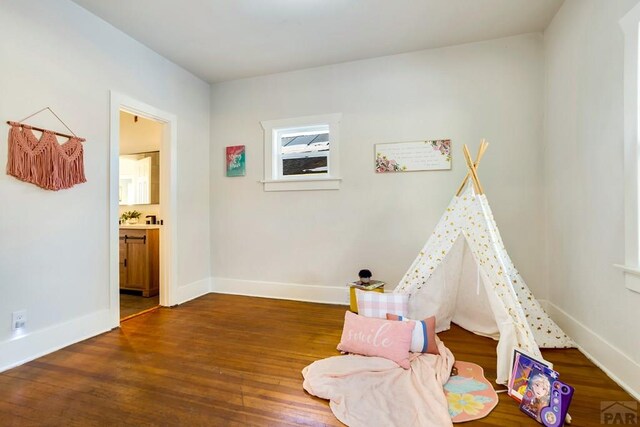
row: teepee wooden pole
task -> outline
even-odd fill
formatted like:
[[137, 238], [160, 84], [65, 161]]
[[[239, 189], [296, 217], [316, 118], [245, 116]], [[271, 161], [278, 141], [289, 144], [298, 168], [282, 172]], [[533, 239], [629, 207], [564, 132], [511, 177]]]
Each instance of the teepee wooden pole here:
[[[476, 170], [489, 144], [485, 139], [482, 139], [478, 151], [475, 163], [474, 164]], [[466, 176], [456, 192], [456, 196], [460, 196], [460, 195], [470, 176], [470, 172], [467, 172]]]
[[474, 183], [474, 185], [478, 194], [483, 194], [483, 189], [478, 178], [475, 167], [468, 148], [466, 144], [463, 146], [463, 150], [466, 162], [469, 169], [469, 172]]
[[[485, 152], [488, 147], [489, 143], [484, 139], [483, 140], [482, 138], [481, 143], [479, 150], [479, 159], [481, 159], [484, 155]], [[476, 163], [476, 170], [478, 166]], [[476, 161], [479, 163], [479, 160]]]
[[[477, 168], [484, 152], [483, 147], [485, 140], [483, 139], [480, 144], [478, 152], [475, 163], [475, 167]], [[459, 187], [456, 193], [456, 196], [460, 196], [461, 193], [465, 186], [468, 181], [470, 174], [468, 171], [463, 181]]]

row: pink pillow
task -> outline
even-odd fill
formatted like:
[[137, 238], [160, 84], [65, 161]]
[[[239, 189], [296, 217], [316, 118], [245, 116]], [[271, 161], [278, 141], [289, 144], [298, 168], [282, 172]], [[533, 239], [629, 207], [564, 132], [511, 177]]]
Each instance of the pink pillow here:
[[[421, 321], [415, 321], [415, 327], [413, 331], [410, 349], [411, 352], [424, 353], [439, 355], [439, 351], [435, 339], [436, 334], [435, 331], [436, 320], [434, 315]], [[388, 312], [385, 317], [389, 320], [411, 321], [411, 320]]]
[[362, 317], [347, 310], [345, 319], [342, 337], [337, 349], [341, 351], [369, 356], [378, 356], [392, 360], [405, 369], [409, 369], [410, 347], [414, 322], [395, 322], [382, 319]]

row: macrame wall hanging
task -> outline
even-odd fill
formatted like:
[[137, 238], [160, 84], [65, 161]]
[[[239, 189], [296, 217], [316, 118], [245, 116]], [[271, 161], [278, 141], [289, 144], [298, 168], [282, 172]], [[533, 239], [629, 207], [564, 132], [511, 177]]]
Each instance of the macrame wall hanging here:
[[[77, 136], [48, 106], [47, 107], [17, 122], [7, 121], [10, 126], [8, 138], [8, 149], [7, 174], [26, 182], [34, 184], [44, 189], [56, 191], [69, 188], [77, 184], [86, 182], [84, 171], [83, 152], [82, 142], [86, 140]], [[71, 133], [70, 135], [28, 125], [22, 122], [27, 119], [48, 109]], [[66, 142], [60, 144], [56, 136], [68, 138]], [[34, 135], [33, 130], [43, 132], [39, 138]]]

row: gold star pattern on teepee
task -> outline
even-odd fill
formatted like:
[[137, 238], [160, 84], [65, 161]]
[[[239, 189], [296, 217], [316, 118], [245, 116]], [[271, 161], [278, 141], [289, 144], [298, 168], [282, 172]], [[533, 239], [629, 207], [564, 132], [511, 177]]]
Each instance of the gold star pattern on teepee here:
[[[513, 340], [533, 356], [540, 355], [538, 347], [570, 347], [574, 344], [548, 316], [525, 284], [506, 251], [491, 210], [478, 177], [477, 168], [486, 148], [487, 144], [481, 144], [476, 161], [472, 162], [468, 149], [464, 148], [465, 161], [469, 172], [420, 254], [394, 292], [412, 294], [418, 289], [425, 294], [424, 300], [430, 300], [433, 306], [437, 306], [447, 292], [435, 290], [446, 280], [437, 273], [439, 266], [447, 263], [448, 255], [458, 240], [462, 237], [481, 271], [483, 280], [489, 279], [488, 287], [482, 289], [494, 292], [503, 307], [514, 328]], [[426, 317], [434, 313], [409, 313], [415, 318], [419, 316]]]

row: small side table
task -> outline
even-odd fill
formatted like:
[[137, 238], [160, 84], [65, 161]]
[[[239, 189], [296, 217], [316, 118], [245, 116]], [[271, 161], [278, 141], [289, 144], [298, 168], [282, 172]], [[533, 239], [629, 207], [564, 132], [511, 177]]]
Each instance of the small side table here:
[[369, 290], [363, 289], [357, 286], [351, 285], [350, 286], [350, 311], [357, 314], [358, 312], [356, 294], [355, 289], [359, 289], [366, 292], [371, 292], [384, 293], [384, 283], [383, 285], [377, 288]]

